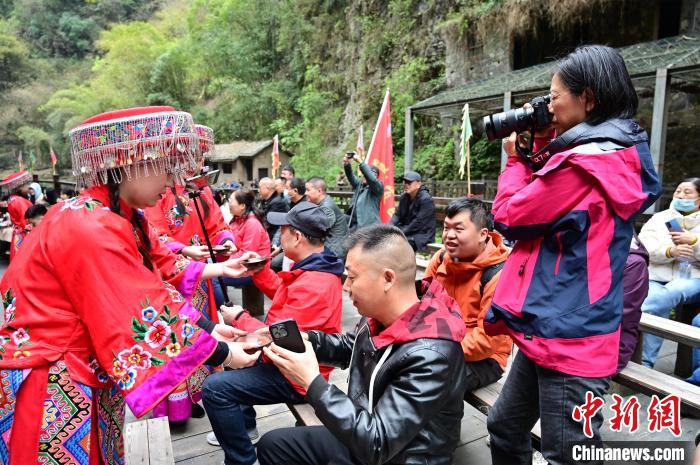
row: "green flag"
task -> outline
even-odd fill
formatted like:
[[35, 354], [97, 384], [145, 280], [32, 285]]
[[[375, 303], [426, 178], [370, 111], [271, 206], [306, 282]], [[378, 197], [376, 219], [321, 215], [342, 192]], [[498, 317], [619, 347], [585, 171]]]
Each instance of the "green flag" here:
[[35, 154], [33, 150], [30, 151], [29, 160], [29, 168], [31, 172], [32, 170], [33, 172], [36, 161], [36, 157]]
[[469, 142], [473, 134], [469, 113], [469, 105], [468, 103], [464, 105], [461, 130], [462, 129], [460, 141], [460, 166], [459, 173], [461, 178], [463, 178], [465, 173], [465, 165], [467, 166], [468, 193], [471, 194], [470, 181], [470, 146]]

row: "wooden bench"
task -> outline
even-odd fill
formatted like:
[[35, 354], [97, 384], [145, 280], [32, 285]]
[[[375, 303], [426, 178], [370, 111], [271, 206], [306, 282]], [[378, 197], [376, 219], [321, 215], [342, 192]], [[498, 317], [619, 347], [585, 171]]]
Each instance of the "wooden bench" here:
[[644, 333], [653, 334], [662, 338], [678, 342], [674, 375], [684, 378], [688, 377], [692, 372], [692, 349], [700, 346], [700, 328], [694, 327], [690, 324], [698, 309], [696, 305], [684, 305], [677, 307], [676, 320], [668, 319], [649, 314], [643, 313], [639, 324], [640, 334], [638, 344], [632, 360], [640, 364], [641, 362]]
[[127, 423], [125, 430], [125, 461], [126, 465], [175, 465], [169, 426], [166, 416], [158, 418]]

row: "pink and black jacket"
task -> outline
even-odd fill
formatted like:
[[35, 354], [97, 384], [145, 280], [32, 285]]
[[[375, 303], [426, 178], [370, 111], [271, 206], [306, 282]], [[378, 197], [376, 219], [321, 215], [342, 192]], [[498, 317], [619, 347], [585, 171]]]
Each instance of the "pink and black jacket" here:
[[652, 163], [646, 132], [634, 121], [615, 119], [593, 126], [587, 124], [584, 132], [577, 125], [579, 135], [560, 151], [551, 155], [542, 168], [534, 173], [527, 163], [516, 157], [509, 157], [506, 168], [499, 178], [498, 191], [493, 207], [495, 228], [507, 238], [517, 242], [504, 268], [484, 325], [487, 334], [509, 334], [522, 352], [540, 366], [576, 376], [605, 377], [614, 374], [617, 367], [623, 300], [622, 272], [628, 255], [635, 217], [659, 198], [661, 187]]

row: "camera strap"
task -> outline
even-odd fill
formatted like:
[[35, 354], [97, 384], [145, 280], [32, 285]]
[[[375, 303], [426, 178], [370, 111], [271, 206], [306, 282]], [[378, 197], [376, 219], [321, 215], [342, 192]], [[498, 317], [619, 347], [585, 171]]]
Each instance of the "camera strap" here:
[[593, 127], [589, 124], [584, 122], [577, 125], [557, 137], [543, 148], [527, 157], [529, 162], [536, 167], [542, 167], [551, 156], [557, 153], [564, 151], [575, 143], [577, 143], [577, 139], [587, 131], [588, 131]]
[[563, 133], [537, 152], [527, 156], [527, 160], [535, 167], [542, 167], [551, 156], [579, 145], [595, 142], [606, 142], [618, 147], [628, 147], [640, 142], [646, 141], [646, 134], [636, 121], [621, 119], [612, 119], [596, 125], [586, 122], [580, 123]]

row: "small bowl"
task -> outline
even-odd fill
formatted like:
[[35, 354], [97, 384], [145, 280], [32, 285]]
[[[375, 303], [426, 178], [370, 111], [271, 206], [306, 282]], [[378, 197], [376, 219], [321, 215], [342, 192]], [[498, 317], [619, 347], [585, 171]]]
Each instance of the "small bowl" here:
[[213, 249], [214, 254], [229, 254], [229, 250], [226, 246], [222, 245], [214, 245], [216, 246], [212, 246], [212, 251]]
[[235, 341], [238, 342], [243, 342], [255, 344], [255, 348], [244, 350], [248, 353], [251, 354], [259, 351], [264, 347], [268, 346], [272, 343], [272, 339], [268, 336], [264, 334], [251, 333], [246, 335], [238, 337]]
[[262, 257], [258, 258], [252, 258], [241, 263], [248, 269], [251, 270], [257, 270], [262, 269], [267, 261], [269, 261], [269, 257]]

